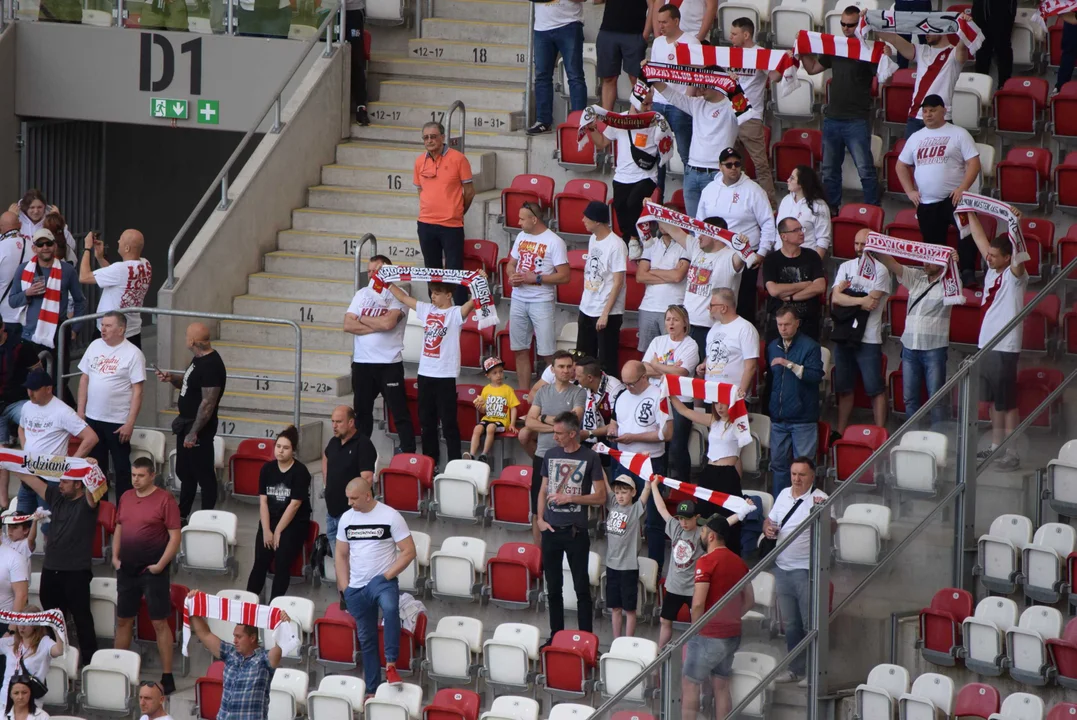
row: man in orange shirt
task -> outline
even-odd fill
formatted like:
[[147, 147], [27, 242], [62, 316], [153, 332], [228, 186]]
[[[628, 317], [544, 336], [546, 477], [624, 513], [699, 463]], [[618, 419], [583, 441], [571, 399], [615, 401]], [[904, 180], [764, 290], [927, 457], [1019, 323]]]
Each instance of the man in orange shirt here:
[[[422, 136], [426, 152], [415, 160], [413, 180], [419, 194], [420, 206], [417, 225], [420, 245], [426, 267], [433, 268], [463, 269], [464, 217], [475, 196], [471, 167], [464, 154], [445, 145], [445, 129], [439, 122], [429, 122], [422, 127]], [[454, 292], [455, 304], [463, 306], [469, 299], [467, 288], [458, 285]]]

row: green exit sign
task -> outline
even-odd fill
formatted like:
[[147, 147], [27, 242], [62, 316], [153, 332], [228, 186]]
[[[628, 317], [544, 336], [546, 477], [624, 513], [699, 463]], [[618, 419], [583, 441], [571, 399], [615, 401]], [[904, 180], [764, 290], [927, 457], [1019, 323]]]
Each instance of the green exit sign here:
[[186, 120], [188, 117], [188, 101], [183, 99], [157, 98], [151, 98], [151, 116], [156, 118]]

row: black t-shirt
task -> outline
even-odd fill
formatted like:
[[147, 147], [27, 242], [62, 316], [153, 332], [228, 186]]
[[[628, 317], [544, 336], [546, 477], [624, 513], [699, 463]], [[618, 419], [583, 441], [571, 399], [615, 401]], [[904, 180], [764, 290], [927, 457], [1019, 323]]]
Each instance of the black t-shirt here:
[[547, 479], [547, 504], [543, 516], [544, 520], [554, 527], [568, 527], [574, 525], [582, 530], [587, 530], [587, 506], [576, 504], [555, 505], [549, 502], [549, 497], [556, 493], [565, 493], [578, 496], [591, 494], [594, 482], [604, 482], [605, 478], [599, 455], [593, 450], [583, 446], [571, 453], [567, 452], [558, 445], [546, 451], [542, 464], [542, 476]]
[[826, 118], [838, 120], [867, 119], [873, 110], [873, 99], [871, 95], [871, 87], [877, 72], [877, 64], [846, 58], [819, 55], [819, 63], [833, 72], [829, 92], [829, 99], [824, 114]]
[[326, 458], [326, 487], [325, 498], [327, 514], [332, 517], [339, 517], [349, 509], [346, 493], [346, 485], [365, 471], [374, 472], [377, 456], [376, 449], [368, 438], [357, 432], [344, 444], [337, 436], [330, 439], [324, 451]]
[[600, 30], [605, 31], [640, 35], [639, 41], [643, 44], [642, 34], [645, 29], [648, 6], [647, 0], [606, 0]]
[[[212, 351], [206, 355], [194, 358], [185, 372], [177, 405], [179, 414], [183, 419], [194, 420], [197, 416], [197, 412], [202, 400], [202, 389], [220, 387], [222, 398], [226, 383], [226, 369], [222, 359], [216, 351]], [[198, 434], [200, 439], [211, 439], [216, 434], [218, 419], [218, 410], [220, 399], [217, 404], [210, 419]]]
[[61, 571], [90, 570], [93, 544], [93, 535], [96, 529], [97, 507], [91, 507], [84, 496], [69, 500], [60, 491], [57, 483], [48, 482], [45, 498], [51, 512], [50, 526], [43, 565], [44, 569]]
[[310, 495], [311, 475], [303, 463], [295, 461], [286, 472], [281, 472], [277, 460], [271, 460], [262, 466], [259, 481], [259, 494], [267, 497], [271, 525], [274, 529], [291, 501], [298, 500], [302, 503], [292, 522], [309, 520], [311, 512]]
[[[796, 258], [788, 258], [777, 248], [766, 255], [763, 265], [763, 273], [764, 283], [773, 282], [781, 284], [789, 284], [810, 281], [825, 277], [822, 261], [815, 251], [802, 249]], [[787, 303], [796, 308], [801, 319], [805, 325], [817, 325], [821, 311], [821, 295], [817, 295], [807, 300]], [[782, 299], [767, 294], [767, 311], [772, 316], [786, 302]]]

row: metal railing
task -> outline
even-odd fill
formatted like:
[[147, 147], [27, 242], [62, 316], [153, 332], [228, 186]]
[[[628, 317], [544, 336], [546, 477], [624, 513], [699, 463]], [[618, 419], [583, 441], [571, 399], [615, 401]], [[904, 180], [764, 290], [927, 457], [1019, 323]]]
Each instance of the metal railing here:
[[370, 256], [377, 255], [377, 241], [376, 236], [372, 233], [366, 233], [361, 238], [357, 244], [354, 254], [354, 266], [353, 293], [359, 291], [361, 284], [361, 256], [363, 248], [368, 242], [371, 243], [372, 249]]
[[217, 209], [226, 211], [231, 203], [228, 197], [229, 173], [235, 165], [267, 115], [272, 111], [274, 122], [269, 132], [276, 134], [282, 130], [281, 111], [282, 97], [288, 85], [303, 65], [310, 52], [319, 41], [320, 36], [324, 31], [325, 45], [324, 57], [332, 56], [333, 18], [339, 18], [336, 36], [343, 39], [345, 28], [345, 8], [342, 0], [335, 10], [327, 14], [313, 36], [307, 40], [305, 49], [299, 56], [270, 100], [241, 140], [181, 227], [169, 245], [167, 259], [167, 278], [163, 289], [172, 289], [175, 284], [175, 269], [176, 255], [179, 245], [190, 230], [219, 186], [221, 201]]
[[[298, 431], [301, 426], [300, 412], [302, 397], [302, 334], [299, 324], [291, 320], [254, 316], [140, 307], [123, 308], [124, 314], [137, 313], [216, 320], [231, 320], [282, 325], [292, 328], [295, 333], [294, 355], [295, 353], [294, 379], [274, 378], [273, 382], [293, 383], [294, 407], [292, 413], [293, 423]], [[100, 312], [66, 319], [60, 325], [58, 337], [57, 357], [63, 358], [65, 350], [66, 330], [71, 325], [102, 318], [107, 313]], [[72, 377], [81, 376], [80, 372], [64, 373], [58, 365], [54, 374], [54, 386], [58, 392], [63, 380]], [[267, 381], [265, 376], [242, 375], [227, 373], [226, 378]], [[229, 437], [265, 439], [263, 437], [229, 433]], [[160, 368], [164, 372], [176, 372], [182, 374], [185, 370]], [[148, 428], [170, 432], [172, 428]], [[159, 358], [159, 362], [166, 362], [165, 358]]]
[[[862, 582], [830, 612], [822, 611], [829, 603], [831, 547], [830, 516], [835, 504], [857, 489], [862, 491], [872, 486], [860, 481], [899, 444], [902, 432], [898, 431], [870, 455], [824, 502], [814, 505], [807, 518], [795, 528], [760, 562], [684, 632], [661, 650], [655, 659], [634, 678], [608, 697], [594, 712], [592, 720], [607, 720], [625, 698], [661, 670], [663, 674], [662, 701], [668, 717], [673, 693], [679, 691], [679, 683], [669, 684], [670, 663], [679, 656], [682, 648], [731, 602], [738, 601], [742, 592], [763, 572], [771, 568], [780, 554], [806, 532], [810, 532], [811, 625], [801, 642], [776, 663], [776, 667], [762, 679], [731, 711], [727, 718], [734, 718], [762, 693], [767, 692], [781, 671], [803, 652], [809, 652], [807, 719], [816, 720], [820, 717], [819, 701], [825, 690], [826, 661], [829, 650], [829, 622], [866, 588], [872, 579], [901, 553], [948, 504], [954, 503], [953, 584], [958, 587], [971, 586], [971, 569], [966, 557], [967, 538], [971, 535], [974, 516], [977, 474], [992, 458], [976, 463], [976, 447], [972, 440], [978, 419], [979, 375], [981, 361], [1013, 330], [1018, 328], [1045, 298], [1063, 287], [1065, 280], [1077, 267], [1076, 257], [1059, 273], [981, 349], [964, 361], [958, 371], [904, 423], [903, 428], [914, 428], [927, 418], [937, 403], [950, 403], [954, 389], [958, 389], [958, 442], [955, 485], [908, 535], [885, 555]], [[1077, 371], [1044, 399], [1005, 441], [1010, 441], [1040, 415], [1041, 410], [1057, 400], [1065, 386], [1076, 376]]]
[[[446, 139], [449, 147], [453, 148], [462, 153], [466, 152], [465, 151], [466, 121], [466, 107], [462, 101], [456, 100], [451, 105], [446, 115], [446, 121], [445, 125]], [[458, 109], [461, 114], [461, 133], [458, 141], [454, 141], [451, 132], [453, 115]]]

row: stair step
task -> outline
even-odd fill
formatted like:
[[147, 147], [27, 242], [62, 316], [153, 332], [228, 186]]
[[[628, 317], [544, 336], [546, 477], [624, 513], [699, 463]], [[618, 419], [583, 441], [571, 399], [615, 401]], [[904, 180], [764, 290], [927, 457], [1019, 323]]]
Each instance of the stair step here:
[[[221, 355], [227, 365], [249, 365], [252, 358], [258, 358], [258, 365], [269, 370], [295, 370], [295, 354], [292, 348], [286, 347], [219, 341], [213, 345]], [[350, 373], [352, 351], [304, 350], [302, 357], [302, 370], [306, 372], [339, 375]]]
[[[417, 128], [411, 130], [407, 137], [389, 144], [365, 141], [351, 141], [337, 145], [336, 162], [332, 167], [348, 166], [369, 171], [371, 180], [375, 184], [369, 189], [414, 191], [413, 176], [415, 162], [425, 151], [417, 141], [422, 137]], [[482, 150], [466, 152], [477, 192], [482, 192], [496, 188], [496, 153]], [[439, 108], [437, 112], [443, 112], [444, 108]]]
[[419, 209], [419, 198], [416, 192], [387, 191], [379, 190], [366, 190], [330, 185], [320, 185], [309, 188], [308, 194], [309, 207], [354, 212], [374, 211], [386, 213], [417, 216]]
[[463, 41], [488, 42], [493, 38], [505, 43], [520, 45], [526, 45], [529, 29], [526, 22], [514, 23], [451, 19], [434, 17], [422, 20], [422, 36], [424, 37]]
[[[325, 301], [295, 300], [273, 296], [269, 297], [250, 294], [238, 296], [233, 300], [233, 308], [236, 313], [288, 319], [298, 322], [342, 326], [344, 316], [350, 301], [350, 295], [339, 295], [340, 301], [336, 302]], [[250, 358], [242, 364], [250, 364]]]
[[[517, 151], [522, 154], [527, 152], [528, 137], [523, 131], [505, 132], [469, 131], [465, 134], [467, 148], [479, 148]], [[414, 137], [415, 127], [375, 123], [369, 126], [360, 126], [353, 123], [351, 136], [357, 140], [393, 142], [405, 142]], [[521, 172], [526, 171], [526, 164], [521, 164]], [[507, 158], [502, 154], [499, 159], [504, 163]], [[509, 183], [510, 178], [503, 183]]]
[[516, 45], [504, 44], [491, 44], [485, 41], [475, 42], [428, 37], [408, 39], [408, 53], [410, 57], [418, 59], [468, 63], [479, 65], [486, 63], [501, 66], [512, 66], [527, 69], [527, 44]]
[[[274, 371], [252, 368], [229, 368], [229, 373], [257, 376], [263, 378], [259, 380], [252, 380], [229, 378], [227, 387], [228, 391], [247, 392], [265, 392], [276, 395], [290, 395], [293, 391], [294, 370]], [[304, 371], [301, 376], [302, 390], [303, 395], [332, 398], [349, 398], [351, 393], [350, 375], [308, 373]]]
[[[222, 320], [219, 325], [219, 336], [221, 340], [262, 345], [272, 345], [282, 347], [293, 347], [295, 334], [291, 327], [269, 323], [242, 321]], [[346, 351], [353, 349], [353, 335], [344, 332], [340, 324], [301, 324], [303, 350], [323, 350]]]
[[[309, 231], [285, 230], [278, 233], [278, 253], [285, 252], [300, 256], [309, 255], [315, 257], [346, 257], [351, 264], [347, 276], [332, 275], [339, 280], [353, 277], [354, 267], [354, 250], [361, 236]], [[417, 238], [396, 238], [379, 235], [376, 240], [378, 254], [386, 255], [397, 264], [417, 264], [421, 255]], [[364, 264], [374, 252], [373, 246], [369, 244], [362, 250], [362, 260]], [[321, 272], [311, 273], [296, 271], [295, 274], [314, 275], [321, 276]], [[266, 258], [277, 253], [268, 253]], [[341, 272], [336, 267], [333, 272]], [[266, 271], [270, 270], [267, 264]]]
[[[424, 123], [433, 121], [445, 123], [446, 110], [443, 106], [403, 103], [374, 102], [367, 106], [372, 120], [402, 126], [421, 128]], [[466, 111], [466, 123], [469, 134], [472, 130], [506, 131], [521, 129], [524, 123], [522, 111], [480, 109], [468, 107]], [[387, 189], [385, 185], [395, 182], [382, 173], [379, 177], [381, 183], [377, 189]], [[410, 177], [408, 183], [404, 187], [411, 187]], [[468, 76], [474, 71], [467, 69]], [[440, 61], [431, 64], [441, 65]]]
[[[229, 388], [224, 394], [221, 401], [221, 407], [238, 411], [283, 412], [290, 411], [295, 403], [293, 394], [278, 394], [266, 392], [233, 391]], [[351, 404], [351, 396], [345, 397], [321, 396], [305, 394], [301, 396], [300, 405], [301, 413], [309, 415], [320, 415], [329, 416], [336, 407], [342, 404]]]
[[417, 239], [416, 215], [395, 215], [347, 212], [309, 208], [301, 208], [293, 211], [293, 230], [314, 231], [332, 233], [344, 233], [359, 236], [369, 232], [379, 237], [383, 236], [411, 239]]
[[[369, 67], [369, 73], [386, 76], [395, 76], [406, 75], [427, 78], [442, 78], [452, 81], [498, 81], [525, 83], [529, 71], [526, 65], [510, 64], [499, 65], [488, 62], [478, 62], [450, 61], [442, 59], [425, 59], [410, 57], [406, 54], [395, 55], [389, 54], [383, 54], [372, 57]], [[489, 57], [486, 49], [480, 49], [478, 57], [482, 58]]]
[[516, 0], [439, 0], [435, 5], [435, 17], [447, 19], [466, 20], [476, 20], [507, 23], [527, 23], [529, 12], [527, 3]]
[[[230, 436], [252, 436], [271, 440], [286, 427], [293, 424], [292, 413], [245, 413], [220, 413], [217, 434], [226, 439]], [[323, 446], [322, 437], [322, 422], [314, 420], [301, 421], [298, 454], [300, 462], [315, 462], [320, 458]], [[174, 409], [166, 409], [158, 412], [160, 425], [167, 428], [179, 413]]]
[[[523, 110], [525, 92], [523, 85], [498, 85], [494, 84], [470, 85], [424, 82], [420, 80], [387, 80], [381, 82], [379, 101], [384, 102], [411, 102], [420, 98], [426, 103], [440, 105], [447, 109], [458, 99], [468, 108]], [[341, 160], [338, 156], [338, 162], [348, 162]]]
[[[324, 278], [262, 272], [251, 274], [248, 279], [249, 294], [270, 297], [321, 301], [350, 300], [354, 292], [352, 280], [334, 280]], [[314, 322], [313, 320], [302, 318], [306, 322]]]

